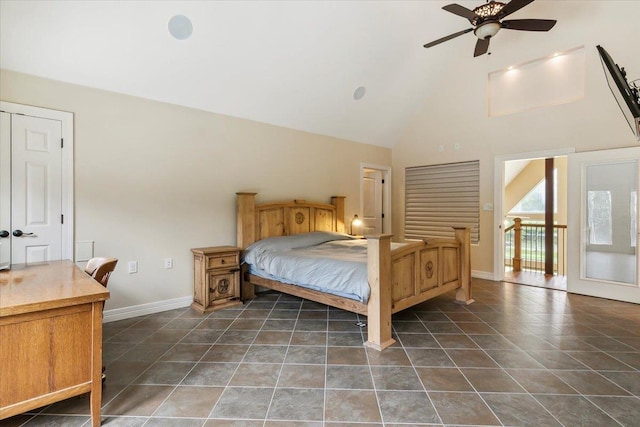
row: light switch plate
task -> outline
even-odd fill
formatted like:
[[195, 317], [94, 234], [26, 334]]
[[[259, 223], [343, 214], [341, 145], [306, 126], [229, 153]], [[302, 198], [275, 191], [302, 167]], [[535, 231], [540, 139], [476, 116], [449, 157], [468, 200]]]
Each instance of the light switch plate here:
[[138, 265], [137, 261], [129, 261], [128, 264], [128, 274], [137, 273], [138, 269]]

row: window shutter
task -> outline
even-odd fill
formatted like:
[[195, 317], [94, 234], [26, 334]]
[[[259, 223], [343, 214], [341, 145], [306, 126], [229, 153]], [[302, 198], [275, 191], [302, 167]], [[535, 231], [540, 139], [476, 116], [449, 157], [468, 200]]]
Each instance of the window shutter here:
[[479, 161], [414, 167], [405, 168], [405, 239], [422, 239], [430, 237], [453, 237], [454, 233], [452, 227], [471, 227], [471, 243], [479, 243]]

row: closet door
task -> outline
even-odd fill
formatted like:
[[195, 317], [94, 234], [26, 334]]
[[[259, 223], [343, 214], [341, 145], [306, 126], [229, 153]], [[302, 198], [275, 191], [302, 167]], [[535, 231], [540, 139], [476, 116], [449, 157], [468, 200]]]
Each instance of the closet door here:
[[0, 114], [0, 270], [9, 268], [11, 261], [11, 182], [11, 115], [2, 111]]
[[14, 264], [35, 263], [63, 259], [73, 260], [74, 223], [73, 190], [73, 113], [0, 101], [0, 237], [0, 252], [0, 269], [10, 268]]
[[362, 224], [361, 228], [352, 234], [378, 234], [383, 232], [383, 175], [381, 170], [371, 169], [364, 169], [361, 186], [362, 202]]
[[61, 176], [62, 152], [61, 142], [62, 138], [62, 123], [57, 120], [14, 114], [11, 118], [11, 186], [12, 264], [33, 263], [62, 259], [62, 199]]

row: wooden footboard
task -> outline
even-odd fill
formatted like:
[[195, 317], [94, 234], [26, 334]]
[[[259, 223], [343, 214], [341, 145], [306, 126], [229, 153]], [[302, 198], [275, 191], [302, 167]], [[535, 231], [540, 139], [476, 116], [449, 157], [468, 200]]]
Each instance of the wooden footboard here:
[[[392, 314], [425, 301], [429, 299], [456, 289], [456, 303], [469, 304], [473, 302], [471, 294], [470, 233], [469, 228], [457, 228], [455, 232], [455, 239], [433, 239], [413, 242], [391, 251], [391, 234], [366, 236], [368, 245], [367, 258], [367, 268], [370, 296], [367, 305], [352, 300], [243, 273], [242, 278], [242, 299], [254, 297], [254, 284], [349, 311], [367, 315], [368, 335], [366, 345], [380, 351], [396, 342], [391, 336], [391, 320]], [[344, 197], [332, 197], [332, 204], [310, 203], [303, 200], [255, 205], [255, 193], [238, 193], [237, 245], [245, 248], [255, 241], [268, 237], [288, 235], [319, 230], [344, 232]]]
[[400, 248], [390, 251], [391, 235], [368, 236], [368, 277], [371, 290], [371, 294], [368, 305], [368, 337], [367, 346], [381, 350], [393, 344], [391, 332], [391, 315], [442, 294], [458, 289], [456, 293], [456, 302], [464, 305], [472, 303], [471, 290], [469, 254], [470, 250], [470, 229], [466, 228], [455, 229], [455, 239], [431, 239], [419, 242], [412, 242]]

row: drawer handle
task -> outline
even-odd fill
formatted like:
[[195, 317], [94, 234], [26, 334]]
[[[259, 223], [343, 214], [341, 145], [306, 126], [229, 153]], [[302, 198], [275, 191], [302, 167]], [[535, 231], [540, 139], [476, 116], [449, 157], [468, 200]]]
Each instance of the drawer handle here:
[[225, 259], [221, 259], [221, 264], [225, 264], [226, 263]]

